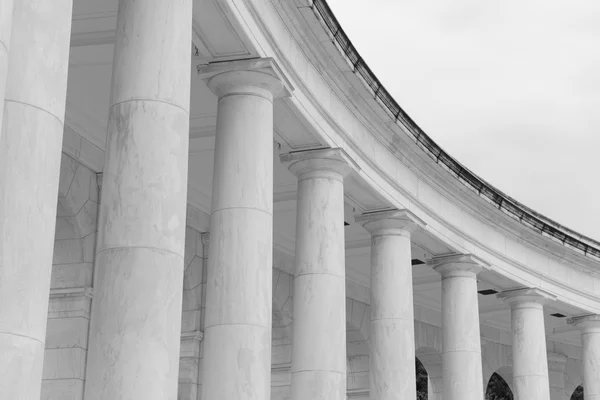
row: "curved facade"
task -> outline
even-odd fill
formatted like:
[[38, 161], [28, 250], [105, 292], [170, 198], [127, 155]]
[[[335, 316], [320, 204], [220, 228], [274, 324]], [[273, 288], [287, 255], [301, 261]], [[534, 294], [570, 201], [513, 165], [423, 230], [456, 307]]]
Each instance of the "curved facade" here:
[[[30, 0], [1, 3], [13, 11], [11, 41], [0, 65], [8, 64], [0, 152], [2, 232], [0, 254], [0, 397], [30, 399], [347, 399], [415, 398], [415, 356], [428, 371], [430, 400], [481, 399], [493, 373], [502, 377], [518, 399], [566, 400], [583, 383], [586, 399], [600, 399], [597, 359], [600, 353], [600, 243], [557, 224], [500, 192], [443, 151], [404, 112], [368, 68], [323, 0], [219, 0], [137, 1], [61, 0], [52, 9], [36, 8]], [[36, 29], [49, 39], [41, 46]]]

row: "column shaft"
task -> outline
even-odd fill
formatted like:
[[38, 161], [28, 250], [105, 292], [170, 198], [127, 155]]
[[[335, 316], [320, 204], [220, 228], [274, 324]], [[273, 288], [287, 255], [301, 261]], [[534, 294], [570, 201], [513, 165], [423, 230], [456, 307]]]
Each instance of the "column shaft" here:
[[483, 398], [481, 353], [477, 286], [476, 275], [481, 269], [477, 264], [469, 260], [470, 256], [447, 257], [447, 261], [437, 261], [441, 264], [434, 268], [442, 274], [442, 321], [443, 337], [442, 346], [443, 394], [444, 400], [479, 400]]
[[597, 327], [595, 330], [587, 330], [582, 333], [582, 342], [583, 346], [582, 353], [582, 358], [584, 382], [584, 394], [586, 400], [600, 400], [600, 331]]
[[13, 9], [13, 0], [0, 0], [0, 106], [0, 139], [1, 137], [3, 114], [3, 104], [5, 96], [8, 68], [8, 62], [10, 43]]
[[513, 344], [513, 384], [515, 388], [515, 395], [518, 400], [546, 400], [550, 399], [547, 363], [546, 338], [544, 328], [543, 306], [539, 304], [522, 304], [512, 310], [511, 318], [512, 322]]
[[369, 359], [370, 399], [377, 400], [412, 399], [416, 397], [414, 323], [412, 270], [411, 257], [411, 232], [418, 225], [425, 225], [406, 210], [365, 214], [356, 218], [371, 234], [371, 295], [370, 348]]
[[99, 220], [99, 234], [97, 248], [85, 396], [86, 400], [127, 399], [162, 400], [176, 400], [181, 326], [184, 242], [186, 217], [191, 52], [189, 43], [191, 38], [192, 0], [163, 1], [159, 0], [119, 0], [107, 139]]
[[513, 383], [515, 400], [550, 400], [550, 388], [548, 374], [548, 366], [543, 308], [543, 303], [549, 298], [542, 291], [535, 289], [520, 289], [501, 293], [498, 297], [504, 299], [511, 307], [513, 366]]
[[580, 329], [582, 334], [582, 363], [583, 379], [584, 395], [586, 400], [600, 400], [600, 315], [586, 315], [588, 316], [577, 317], [570, 319], [569, 323], [574, 325]]
[[370, 398], [374, 400], [390, 400], [400, 398], [412, 399], [416, 397], [416, 386], [414, 380], [415, 370], [414, 318], [410, 235], [408, 231], [401, 235], [374, 236], [372, 240], [371, 255], [372, 264], [371, 271], [371, 310], [370, 333]]
[[272, 220], [273, 198], [273, 106], [274, 91], [266, 88], [278, 86], [276, 79], [264, 73], [252, 71], [234, 71], [216, 75], [207, 83], [219, 98], [218, 104], [209, 253], [208, 260], [202, 398], [206, 400], [234, 399], [239, 400], [263, 400], [270, 398], [272, 298]]
[[[66, 94], [72, 5], [71, 0], [44, 2], [32, 0], [20, 0], [10, 7], [10, 2], [0, 0], [0, 87], [4, 88], [6, 76], [6, 90], [0, 97], [3, 101], [4, 113], [0, 151], [0, 399], [38, 400], [40, 395], [54, 238]], [[6, 54], [10, 16], [12, 15], [11, 52], [6, 73]]]
[[299, 156], [300, 160], [291, 160], [290, 170], [298, 176], [294, 293], [293, 298], [293, 334], [291, 380], [292, 400], [346, 400], [346, 345], [345, 278], [344, 199], [343, 178], [350, 171], [345, 161], [329, 158], [329, 153], [336, 150], [310, 152]]

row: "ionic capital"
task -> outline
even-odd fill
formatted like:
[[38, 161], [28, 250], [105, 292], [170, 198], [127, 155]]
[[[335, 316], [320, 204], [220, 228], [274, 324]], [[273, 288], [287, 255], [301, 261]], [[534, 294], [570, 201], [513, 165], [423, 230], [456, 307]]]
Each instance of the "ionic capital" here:
[[517, 289], [505, 291], [497, 295], [497, 297], [507, 303], [513, 310], [515, 309], [529, 307], [535, 305], [541, 307], [548, 302], [556, 300], [557, 297], [543, 290], [536, 288], [523, 288], [521, 289]]
[[600, 315], [594, 314], [590, 314], [592, 315], [587, 315], [570, 318], [567, 321], [567, 323], [573, 325], [584, 333], [600, 333]]
[[489, 264], [477, 257], [471, 254], [458, 254], [447, 256], [435, 257], [428, 262], [429, 265], [433, 267], [433, 269], [442, 275], [442, 278], [457, 277], [466, 277], [475, 278], [475, 276], [485, 268], [489, 268]]
[[280, 155], [280, 161], [301, 181], [305, 179], [316, 178], [326, 178], [338, 180], [342, 180], [355, 168], [360, 169], [352, 160], [342, 148], [334, 148], [332, 149], [324, 149], [304, 151], [288, 153]]
[[272, 58], [260, 58], [262, 59], [240, 60], [203, 65], [197, 66], [198, 76], [205, 81], [208, 87], [220, 98], [230, 94], [244, 94], [264, 96], [270, 99], [290, 96], [293, 88], [290, 82], [285, 76], [283, 72]]
[[424, 229], [426, 225], [424, 221], [408, 210], [405, 209], [401, 210], [391, 210], [366, 213], [355, 217], [355, 221], [360, 224], [373, 236], [396, 235], [408, 235], [418, 229]]

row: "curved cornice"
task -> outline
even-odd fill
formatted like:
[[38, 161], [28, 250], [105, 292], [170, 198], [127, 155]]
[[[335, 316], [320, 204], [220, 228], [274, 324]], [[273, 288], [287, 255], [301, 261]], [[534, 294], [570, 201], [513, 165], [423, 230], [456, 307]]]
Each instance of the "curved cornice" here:
[[487, 201], [497, 206], [499, 210], [536, 232], [577, 250], [600, 261], [600, 243], [592, 239], [563, 226], [524, 205], [500, 191], [482, 179], [458, 162], [433, 141], [408, 115], [398, 104], [373, 73], [354, 47], [335, 17], [325, 0], [312, 0], [311, 8], [315, 11], [329, 31], [334, 41], [352, 66], [353, 72], [360, 77], [373, 96], [390, 115], [396, 123], [401, 125], [414, 142], [438, 164], [442, 166], [464, 185]]
[[[495, 271], [525, 286], [542, 286], [555, 292], [561, 300], [580, 308], [596, 312], [600, 306], [597, 295], [600, 291], [600, 263], [539, 234], [494, 208], [463, 185], [422, 151], [409, 138], [406, 128], [395, 122], [378, 104], [360, 84], [337, 48], [332, 48], [331, 40], [311, 7], [313, 3], [308, 0], [293, 0], [282, 2], [270, 0], [233, 0], [240, 19], [250, 35], [254, 36], [263, 57], [274, 57], [291, 78], [297, 90], [289, 101], [311, 125], [324, 144], [347, 149], [352, 158], [361, 165], [360, 176], [388, 202], [395, 207], [407, 208], [428, 219], [428, 231], [458, 252], [474, 252], [487, 258]], [[510, 254], [478, 234], [471, 225], [464, 227], [444, 213], [443, 208], [429, 209], [429, 201], [420, 195], [422, 182], [424, 189], [436, 191], [444, 198], [444, 203], [457, 208], [465, 216], [475, 219], [490, 232], [495, 231], [506, 237]]]

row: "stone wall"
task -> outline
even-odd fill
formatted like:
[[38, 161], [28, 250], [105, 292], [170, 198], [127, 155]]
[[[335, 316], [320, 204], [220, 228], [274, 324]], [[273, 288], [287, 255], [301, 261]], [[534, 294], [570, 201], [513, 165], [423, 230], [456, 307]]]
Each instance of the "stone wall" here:
[[41, 400], [79, 400], [83, 398], [87, 346], [93, 279], [93, 271], [97, 226], [97, 214], [99, 197], [97, 177], [96, 173], [63, 153], [61, 163], [54, 250], [45, 348], [44, 367]]
[[272, 330], [272, 349], [271, 400], [286, 400], [291, 399], [291, 377], [292, 341], [292, 312], [293, 276], [283, 271], [293, 269], [293, 257], [285, 254], [275, 249], [273, 259], [274, 264], [273, 275], [273, 307]]
[[208, 249], [209, 237], [207, 233], [201, 233], [188, 226], [186, 232], [184, 267], [185, 265], [183, 287], [182, 326], [179, 373], [178, 400], [197, 400], [201, 398], [201, 383], [202, 341], [204, 326], [205, 293], [206, 281], [206, 266], [208, 255]]

